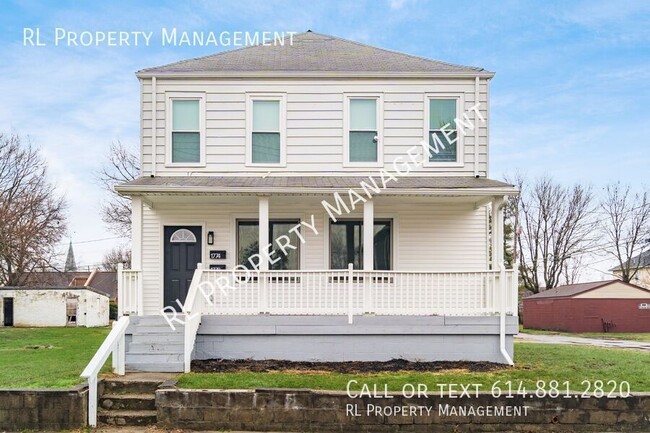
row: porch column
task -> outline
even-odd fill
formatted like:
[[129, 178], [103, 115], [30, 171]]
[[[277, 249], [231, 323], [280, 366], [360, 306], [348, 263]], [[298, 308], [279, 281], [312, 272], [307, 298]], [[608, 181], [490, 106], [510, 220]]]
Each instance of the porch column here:
[[[144, 315], [144, 298], [142, 280], [142, 222], [143, 202], [142, 197], [136, 196], [132, 198], [132, 213], [131, 217], [132, 233], [132, 240], [131, 269], [139, 271], [135, 288], [137, 292], [133, 298], [124, 293], [119, 296], [136, 300], [136, 305], [131, 305], [131, 308], [135, 307], [138, 315]], [[131, 290], [135, 289], [131, 286]]]
[[267, 271], [269, 263], [265, 257], [268, 251], [263, 250], [269, 242], [269, 197], [259, 196], [258, 199], [258, 204], [259, 218], [258, 216], [259, 226], [258, 251], [260, 255], [259, 271]]
[[374, 270], [374, 204], [373, 200], [369, 200], [364, 203], [363, 212], [363, 270], [368, 271]]
[[131, 219], [132, 231], [132, 260], [131, 269], [141, 271], [142, 263], [142, 198], [135, 195], [132, 199]]

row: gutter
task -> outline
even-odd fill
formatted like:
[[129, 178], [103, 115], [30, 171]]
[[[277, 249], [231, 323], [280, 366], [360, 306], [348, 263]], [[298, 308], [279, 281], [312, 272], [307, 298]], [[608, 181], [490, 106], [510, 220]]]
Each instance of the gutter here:
[[[164, 194], [271, 194], [305, 195], [345, 193], [350, 189], [358, 189], [358, 187], [344, 188], [303, 188], [289, 187], [285, 188], [253, 187], [204, 187], [199, 186], [181, 187], [159, 186], [141, 186], [119, 185], [114, 188], [119, 193], [125, 195]], [[379, 195], [426, 195], [457, 196], [466, 197], [470, 196], [515, 195], [519, 193], [514, 187], [497, 187], [495, 188], [453, 188], [437, 189], [431, 188], [407, 189], [389, 188], [383, 189]]]
[[[513, 366], [514, 362], [512, 358], [506, 349], [506, 301], [508, 288], [506, 282], [506, 271], [500, 252], [497, 256], [496, 251], [493, 251], [493, 264], [495, 255], [499, 259], [498, 266], [500, 273], [499, 280], [501, 284], [500, 314], [499, 321], [499, 350], [508, 365]], [[495, 209], [493, 211], [493, 236], [496, 236], [496, 239], [501, 239], [503, 235], [502, 210], [506, 202], [506, 197], [502, 197], [494, 202]], [[499, 219], [497, 224], [495, 220], [495, 215]]]
[[152, 78], [155, 76], [159, 78], [277, 78], [281, 79], [290, 78], [470, 78], [479, 77], [489, 79], [495, 76], [494, 72], [486, 71], [431, 72], [371, 72], [363, 71], [359, 72], [353, 71], [241, 71], [195, 71], [191, 72], [181, 71], [168, 72], [162, 71], [144, 71], [136, 72], [136, 77], [141, 78]]

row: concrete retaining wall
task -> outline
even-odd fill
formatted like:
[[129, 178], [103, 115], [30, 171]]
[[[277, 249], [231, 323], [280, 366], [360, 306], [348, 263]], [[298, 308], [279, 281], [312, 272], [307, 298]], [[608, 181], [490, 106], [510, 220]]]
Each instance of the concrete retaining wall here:
[[[495, 432], [650, 432], [650, 394], [646, 394], [623, 398], [529, 398], [495, 399], [489, 394], [453, 399], [436, 397], [406, 398], [400, 393], [391, 393], [392, 399], [367, 397], [351, 398], [346, 393], [302, 390], [206, 391], [168, 389], [156, 391], [158, 422], [161, 427], [212, 430], [336, 432]], [[493, 411], [466, 415], [458, 411], [474, 410]], [[398, 407], [407, 414], [393, 413]], [[430, 407], [430, 412], [418, 409]]]
[[83, 428], [87, 425], [88, 401], [88, 390], [86, 385], [81, 385], [70, 389], [54, 390], [22, 389], [10, 390], [0, 390], [0, 431], [49, 430], [66, 430]]
[[[398, 358], [414, 361], [486, 361], [502, 363], [504, 359], [499, 350], [499, 317], [407, 316], [356, 316], [353, 324], [348, 324], [346, 316], [258, 316], [203, 316], [196, 341], [193, 359], [283, 359], [295, 361], [385, 361]], [[513, 351], [513, 336], [517, 331], [517, 317], [508, 317], [506, 347], [512, 357]]]

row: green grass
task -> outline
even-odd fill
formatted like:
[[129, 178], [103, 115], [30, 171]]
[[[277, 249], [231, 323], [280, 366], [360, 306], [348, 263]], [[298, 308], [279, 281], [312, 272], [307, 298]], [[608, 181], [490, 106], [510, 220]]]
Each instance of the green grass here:
[[[0, 328], [0, 388], [60, 388], [72, 386], [82, 382], [79, 376], [109, 332], [109, 328]], [[108, 361], [103, 370], [108, 372], [111, 365]]]
[[277, 372], [259, 373], [245, 372], [223, 373], [189, 373], [180, 376], [178, 386], [183, 388], [206, 389], [241, 389], [271, 387], [288, 388], [306, 388], [330, 390], [345, 390], [348, 381], [353, 379], [370, 385], [377, 384], [382, 390], [385, 383], [390, 390], [400, 391], [404, 384], [426, 384], [429, 389], [437, 389], [437, 384], [457, 383], [462, 384], [479, 383], [483, 384], [483, 389], [489, 391], [496, 380], [513, 381], [515, 388], [521, 380], [528, 389], [535, 389], [538, 380], [543, 380], [547, 383], [552, 380], [569, 381], [571, 390], [584, 391], [585, 385], [580, 384], [584, 380], [603, 380], [628, 381], [632, 391], [650, 391], [650, 353], [641, 351], [544, 344], [516, 343], [515, 352], [515, 367], [486, 372], [451, 371], [432, 373], [416, 373], [406, 372], [367, 374], [314, 373], [304, 372]]
[[527, 329], [520, 325], [519, 330], [523, 333], [538, 335], [555, 335], [570, 336], [590, 338], [594, 338], [616, 340], [625, 340], [645, 342], [650, 342], [650, 333], [572, 333], [557, 331], [531, 329]]

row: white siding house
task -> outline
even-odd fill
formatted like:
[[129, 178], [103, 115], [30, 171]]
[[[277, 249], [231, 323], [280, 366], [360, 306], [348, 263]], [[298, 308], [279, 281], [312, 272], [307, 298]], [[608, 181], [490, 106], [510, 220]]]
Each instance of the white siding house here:
[[[138, 370], [188, 370], [191, 358], [283, 358], [301, 360], [372, 360], [396, 358], [439, 360], [483, 360], [511, 363], [517, 323], [516, 271], [503, 267], [503, 203], [518, 191], [511, 185], [488, 178], [489, 83], [494, 74], [481, 68], [459, 66], [371, 47], [335, 37], [309, 32], [294, 36], [292, 44], [251, 47], [138, 71], [141, 88], [141, 177], [116, 189], [133, 200], [133, 269], [119, 271], [120, 314], [132, 316], [128, 334], [127, 368]], [[175, 332], [166, 323], [163, 312], [178, 311]]]

